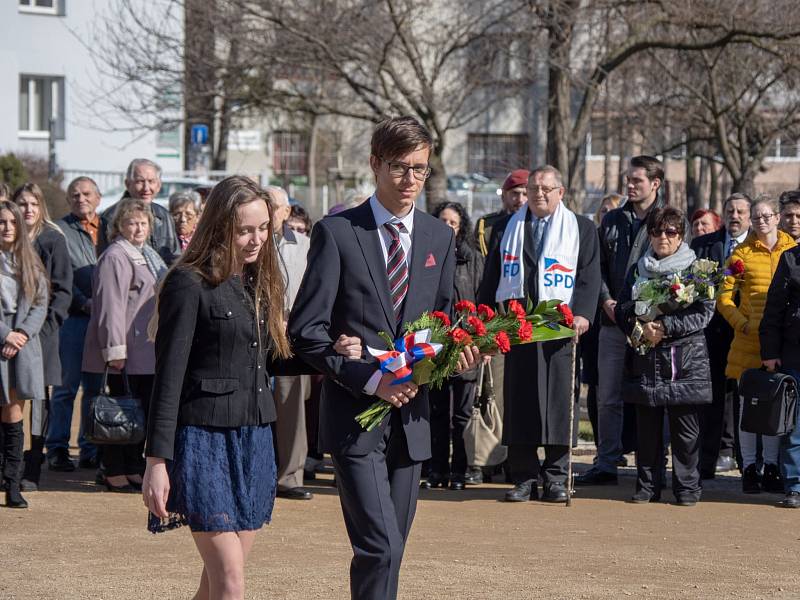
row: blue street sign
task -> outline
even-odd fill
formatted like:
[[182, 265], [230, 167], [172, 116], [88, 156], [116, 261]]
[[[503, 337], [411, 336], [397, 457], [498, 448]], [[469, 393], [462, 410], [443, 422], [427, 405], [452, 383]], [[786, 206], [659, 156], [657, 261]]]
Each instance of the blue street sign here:
[[196, 124], [191, 126], [191, 135], [190, 137], [192, 145], [204, 145], [208, 143], [209, 127], [203, 124]]

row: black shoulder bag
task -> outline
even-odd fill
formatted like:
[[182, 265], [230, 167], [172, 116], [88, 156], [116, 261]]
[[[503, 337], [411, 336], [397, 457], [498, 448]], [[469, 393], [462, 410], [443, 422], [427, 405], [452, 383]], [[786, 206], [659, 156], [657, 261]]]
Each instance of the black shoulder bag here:
[[131, 395], [128, 377], [124, 368], [121, 373], [124, 385], [124, 395], [113, 397], [109, 394], [107, 385], [108, 367], [106, 366], [103, 376], [101, 389], [100, 393], [90, 398], [88, 406], [88, 420], [84, 428], [84, 435], [87, 441], [96, 444], [136, 444], [141, 442], [145, 439], [146, 429], [144, 411], [140, 400]]
[[796, 382], [792, 376], [776, 372], [769, 372], [763, 369], [749, 369], [744, 371], [739, 382], [739, 394], [742, 400], [741, 430], [753, 433], [774, 436], [786, 435], [794, 429], [798, 391]]

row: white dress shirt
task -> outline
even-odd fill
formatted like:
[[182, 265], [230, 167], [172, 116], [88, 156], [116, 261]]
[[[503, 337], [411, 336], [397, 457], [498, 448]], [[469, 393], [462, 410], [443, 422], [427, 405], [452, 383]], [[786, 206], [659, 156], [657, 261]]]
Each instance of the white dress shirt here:
[[[377, 197], [374, 193], [369, 201], [377, 227], [384, 263], [386, 265], [388, 258], [388, 252], [391, 242], [391, 236], [384, 224], [389, 223], [402, 223], [406, 230], [399, 233], [400, 241], [404, 251], [407, 264], [410, 272], [412, 246], [411, 248], [414, 213], [414, 207], [402, 218], [396, 216], [391, 213], [378, 201]], [[382, 373], [379, 368], [370, 378], [365, 385], [363, 390], [366, 395], [374, 395], [382, 377]]]

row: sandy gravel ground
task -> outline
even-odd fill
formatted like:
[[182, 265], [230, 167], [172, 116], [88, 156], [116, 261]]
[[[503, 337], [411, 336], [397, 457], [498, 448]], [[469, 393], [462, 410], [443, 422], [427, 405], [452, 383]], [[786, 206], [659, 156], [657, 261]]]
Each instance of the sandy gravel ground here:
[[[618, 486], [579, 491], [571, 508], [540, 503], [508, 504], [499, 501], [507, 485], [494, 484], [475, 487], [461, 493], [437, 490], [422, 493], [401, 576], [401, 599], [468, 599], [743, 598], [800, 599], [800, 512], [775, 508], [776, 495], [742, 496], [737, 477], [722, 477], [708, 483], [702, 502], [692, 509], [669, 504], [635, 505], [624, 503], [634, 488], [631, 468]], [[110, 495], [93, 485], [91, 471], [58, 474], [44, 471], [44, 491], [27, 495], [32, 508], [21, 512], [0, 507], [0, 599], [82, 599], [191, 598], [201, 565], [188, 532], [183, 529], [155, 536], [145, 530], [146, 515], [139, 496]], [[317, 496], [310, 502], [278, 500], [272, 524], [261, 531], [247, 569], [247, 598], [304, 599], [348, 598], [347, 576], [350, 553], [335, 490], [325, 473], [312, 488]]]

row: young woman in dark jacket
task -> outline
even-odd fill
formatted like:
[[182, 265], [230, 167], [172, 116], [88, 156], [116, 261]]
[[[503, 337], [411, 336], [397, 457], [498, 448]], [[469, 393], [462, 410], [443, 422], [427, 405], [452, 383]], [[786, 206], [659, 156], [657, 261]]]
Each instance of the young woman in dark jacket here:
[[[465, 477], [468, 466], [463, 436], [464, 429], [470, 417], [477, 379], [477, 370], [473, 369], [464, 374], [451, 378], [440, 390], [429, 390], [432, 456], [428, 478], [421, 485], [426, 489], [449, 486], [453, 490], [464, 490]], [[463, 300], [474, 302], [482, 276], [484, 259], [473, 245], [472, 226], [468, 215], [461, 203], [445, 202], [435, 206], [432, 214], [450, 226], [454, 231], [456, 238], [456, 262], [454, 303]], [[452, 462], [450, 458], [451, 440], [453, 449]]]
[[[800, 384], [800, 245], [785, 251], [781, 256], [768, 292], [764, 311], [759, 327], [760, 350], [763, 366], [772, 372], [778, 370], [793, 376]], [[781, 471], [785, 495], [780, 505], [787, 508], [800, 508], [800, 410], [797, 410], [794, 431], [780, 439], [779, 451]]]
[[44, 195], [36, 183], [25, 183], [14, 192], [13, 200], [20, 208], [28, 230], [29, 237], [43, 264], [50, 286], [50, 293], [46, 319], [39, 333], [44, 373], [45, 397], [33, 400], [31, 407], [30, 448], [25, 454], [25, 464], [21, 487], [23, 491], [37, 491], [39, 483], [47, 423], [48, 406], [51, 386], [61, 385], [61, 362], [59, 356], [59, 330], [68, 314], [72, 296], [72, 268], [65, 238], [59, 227], [50, 219]]
[[[624, 400], [636, 404], [638, 436], [636, 493], [631, 500], [636, 503], [659, 502], [662, 483], [664, 413], [668, 415], [673, 461], [672, 488], [678, 504], [682, 506], [693, 506], [700, 498], [698, 405], [712, 402], [709, 362], [704, 330], [714, 313], [714, 300], [697, 300], [687, 307], [647, 322], [639, 322], [643, 336], [653, 347], [642, 355], [630, 346], [626, 350], [623, 389]], [[651, 248], [630, 270], [615, 310], [616, 322], [626, 335], [631, 336], [637, 323], [632, 288], [648, 279], [661, 279], [672, 274], [688, 270], [696, 259], [694, 252], [684, 243], [685, 221], [682, 212], [672, 207], [658, 208], [647, 217], [646, 225]]]
[[247, 178], [233, 175], [215, 184], [191, 241], [165, 279], [158, 298], [155, 340], [155, 374], [148, 420], [143, 498], [151, 513], [148, 528], [155, 533], [188, 524], [204, 564], [197, 598], [244, 597], [244, 565], [258, 529], [270, 521], [276, 492], [276, 469], [271, 426], [277, 416], [268, 381], [273, 374], [299, 374], [305, 367], [287, 361], [290, 351], [283, 318], [284, 287], [273, 237], [268, 193]]

